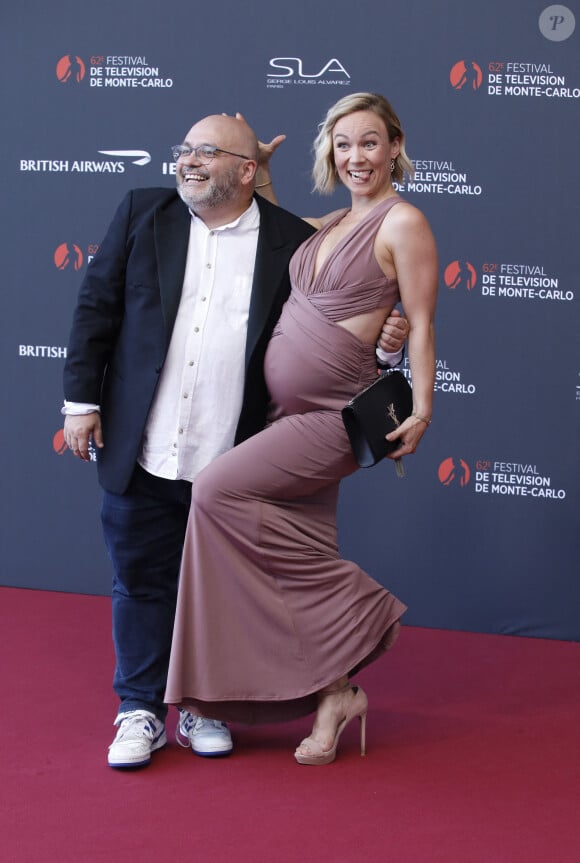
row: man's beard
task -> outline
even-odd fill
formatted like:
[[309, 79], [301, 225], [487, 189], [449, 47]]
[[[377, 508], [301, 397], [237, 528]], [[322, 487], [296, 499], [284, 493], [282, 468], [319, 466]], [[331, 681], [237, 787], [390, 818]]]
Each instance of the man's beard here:
[[203, 183], [189, 184], [178, 177], [177, 188], [178, 194], [187, 206], [194, 211], [199, 208], [211, 209], [236, 198], [239, 192], [239, 182], [236, 168], [231, 168], [222, 172], [218, 177], [210, 178]]

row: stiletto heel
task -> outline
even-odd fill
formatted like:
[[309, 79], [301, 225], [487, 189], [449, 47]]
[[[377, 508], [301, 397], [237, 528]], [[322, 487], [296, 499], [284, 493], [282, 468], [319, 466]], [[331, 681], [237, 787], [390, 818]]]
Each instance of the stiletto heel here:
[[306, 754], [295, 751], [295, 758], [299, 764], [316, 766], [329, 764], [335, 760], [339, 739], [344, 729], [351, 720], [358, 717], [360, 724], [360, 748], [361, 756], [366, 755], [366, 717], [368, 709], [368, 700], [366, 694], [361, 688], [356, 686], [352, 687], [348, 685], [334, 690], [322, 691], [322, 695], [349, 689], [353, 690], [353, 697], [346, 711], [346, 715], [337, 727], [333, 743], [330, 749], [323, 750], [321, 744], [312, 737], [308, 737], [303, 740], [298, 748], [304, 745], [311, 750]]
[[366, 756], [366, 713], [359, 715], [360, 725], [360, 736], [361, 756]]

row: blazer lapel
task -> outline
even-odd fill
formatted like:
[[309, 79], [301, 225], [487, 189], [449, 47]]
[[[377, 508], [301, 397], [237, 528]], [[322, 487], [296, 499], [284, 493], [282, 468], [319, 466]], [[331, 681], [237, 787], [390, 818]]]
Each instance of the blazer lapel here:
[[279, 292], [281, 282], [286, 276], [289, 257], [287, 247], [289, 243], [285, 238], [276, 215], [276, 208], [264, 206], [260, 197], [256, 196], [260, 212], [260, 225], [250, 304], [246, 349], [246, 367], [267, 323], [270, 312]]
[[155, 248], [157, 259], [159, 285], [164, 322], [166, 346], [169, 344], [181, 296], [187, 256], [191, 215], [177, 194], [168, 204], [158, 209], [155, 214], [154, 227]]

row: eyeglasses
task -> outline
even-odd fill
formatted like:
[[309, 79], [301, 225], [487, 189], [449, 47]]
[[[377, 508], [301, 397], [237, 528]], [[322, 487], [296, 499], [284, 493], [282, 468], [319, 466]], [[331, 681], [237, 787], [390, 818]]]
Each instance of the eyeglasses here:
[[215, 158], [216, 154], [226, 154], [238, 157], [248, 161], [250, 157], [237, 153], [232, 152], [209, 144], [202, 144], [196, 147], [192, 147], [185, 144], [176, 145], [171, 148], [173, 158], [176, 163], [181, 158], [189, 158], [192, 154], [203, 164], [207, 164]]

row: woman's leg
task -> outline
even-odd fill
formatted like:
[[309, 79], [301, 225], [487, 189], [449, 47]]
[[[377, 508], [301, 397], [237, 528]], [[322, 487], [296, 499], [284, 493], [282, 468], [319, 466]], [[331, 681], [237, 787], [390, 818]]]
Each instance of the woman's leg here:
[[271, 718], [284, 719], [310, 712], [316, 704], [316, 694], [363, 662], [374, 651], [403, 612], [405, 607], [352, 562], [341, 559], [337, 548], [335, 512], [339, 479], [356, 469], [339, 415], [329, 410], [284, 418], [215, 461], [195, 480], [182, 567], [167, 694], [167, 702], [187, 704], [214, 718], [264, 722]]
[[363, 690], [350, 684], [347, 676], [345, 675], [326, 688], [319, 691], [317, 712], [311, 734], [300, 743], [294, 755], [298, 763], [315, 766], [331, 763], [335, 758], [340, 735], [348, 723], [354, 718], [359, 718], [361, 725], [361, 755], [366, 755], [366, 715], [368, 707], [368, 700]]

